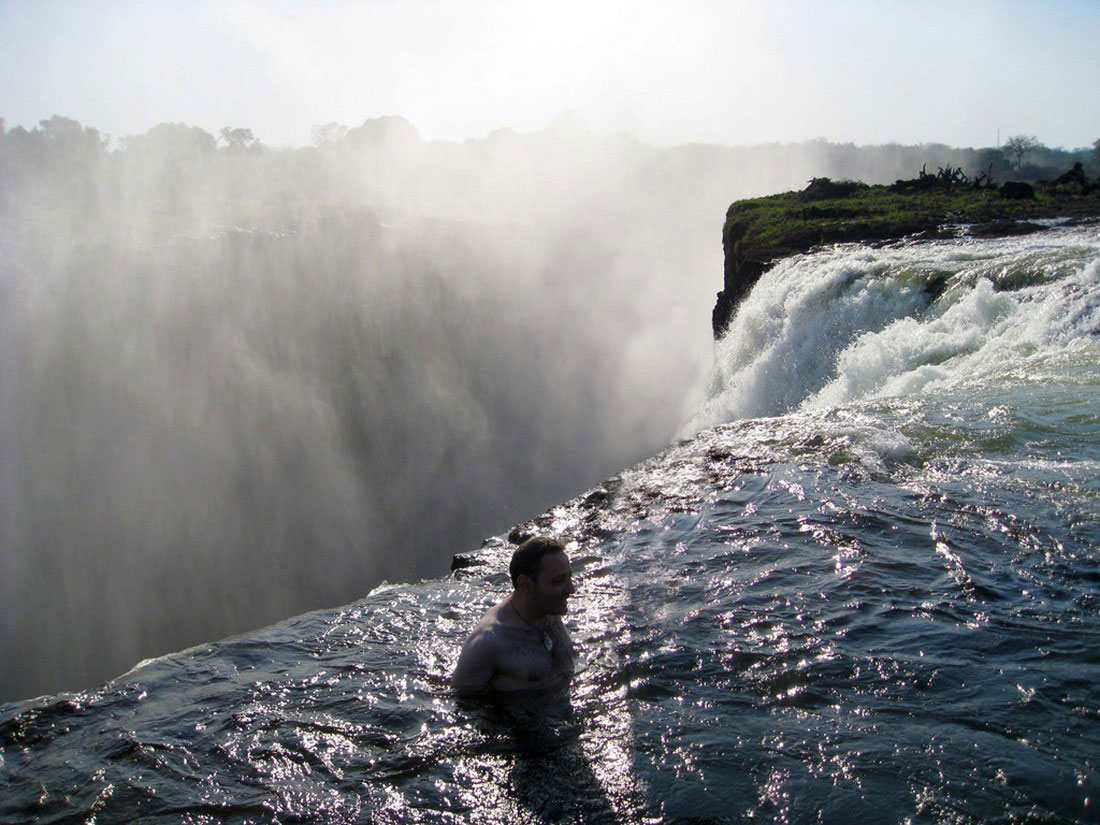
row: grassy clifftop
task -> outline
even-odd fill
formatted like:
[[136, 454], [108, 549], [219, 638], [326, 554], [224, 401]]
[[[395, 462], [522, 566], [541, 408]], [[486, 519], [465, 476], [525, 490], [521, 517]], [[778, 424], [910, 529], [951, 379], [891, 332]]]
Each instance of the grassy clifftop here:
[[1048, 218], [1100, 218], [1100, 181], [1088, 181], [1079, 165], [1055, 182], [1035, 185], [1007, 183], [1000, 187], [980, 186], [952, 170], [886, 186], [870, 186], [860, 183], [814, 179], [805, 190], [737, 201], [728, 208], [723, 234], [725, 260], [724, 283], [714, 309], [712, 321], [715, 338], [724, 333], [736, 308], [762, 274], [777, 260], [827, 244], [854, 241], [887, 241], [911, 236], [927, 239], [956, 236], [961, 232], [982, 238], [1038, 231], [1040, 227], [1027, 221]]

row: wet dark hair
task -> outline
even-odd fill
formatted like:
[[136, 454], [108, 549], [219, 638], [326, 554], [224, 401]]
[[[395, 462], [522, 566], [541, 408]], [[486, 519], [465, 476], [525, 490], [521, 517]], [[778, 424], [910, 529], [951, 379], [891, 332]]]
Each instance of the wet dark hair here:
[[543, 558], [548, 555], [559, 552], [565, 552], [565, 545], [558, 540], [546, 537], [533, 537], [523, 542], [513, 553], [509, 566], [509, 571], [513, 586], [517, 586], [519, 575], [526, 575], [535, 581], [540, 571]]

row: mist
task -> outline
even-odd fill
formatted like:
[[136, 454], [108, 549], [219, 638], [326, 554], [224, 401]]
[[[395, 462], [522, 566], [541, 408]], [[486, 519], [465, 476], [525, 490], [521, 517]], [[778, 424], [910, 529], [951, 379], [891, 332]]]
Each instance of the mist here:
[[693, 413], [711, 362], [710, 311], [722, 277], [721, 227], [727, 205], [737, 198], [802, 187], [812, 176], [857, 177], [876, 183], [914, 175], [922, 163], [980, 166], [979, 152], [942, 147], [857, 147], [825, 143], [748, 147], [686, 146], [657, 149], [625, 135], [599, 140], [568, 118], [530, 135], [501, 130], [478, 142], [426, 142], [400, 117], [315, 128], [316, 146], [274, 150], [259, 145], [247, 130], [225, 130], [221, 141], [197, 128], [168, 123], [113, 143], [77, 122], [56, 117], [32, 130], [0, 128], [0, 540], [0, 700], [89, 687], [147, 658], [359, 598], [379, 583], [441, 575], [457, 553], [661, 449]]

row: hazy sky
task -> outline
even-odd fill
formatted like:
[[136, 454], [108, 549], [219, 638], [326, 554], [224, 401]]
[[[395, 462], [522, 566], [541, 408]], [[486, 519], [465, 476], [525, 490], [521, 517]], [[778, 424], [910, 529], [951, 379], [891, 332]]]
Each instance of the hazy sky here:
[[942, 142], [958, 146], [988, 146], [1012, 133], [1032, 134], [1048, 145], [1074, 149], [1100, 138], [1096, 83], [1100, 75], [1100, 2], [1093, 0], [978, 1], [738, 0], [613, 1], [383, 0], [292, 2], [177, 0], [0, 0], [0, 113], [9, 128], [61, 114], [116, 136], [141, 133], [159, 122], [182, 122], [216, 132], [224, 125], [249, 127], [268, 146], [307, 144], [311, 125], [335, 121], [354, 126], [371, 117], [399, 113], [410, 120], [425, 139], [481, 138], [502, 125], [524, 132], [539, 129], [570, 111], [600, 134], [623, 129], [658, 145], [694, 141], [733, 144], [825, 138], [862, 144]]

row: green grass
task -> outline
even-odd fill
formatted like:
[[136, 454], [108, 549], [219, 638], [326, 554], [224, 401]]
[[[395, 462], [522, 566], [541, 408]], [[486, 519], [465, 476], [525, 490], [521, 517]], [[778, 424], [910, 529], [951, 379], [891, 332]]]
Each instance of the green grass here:
[[728, 210], [724, 238], [741, 243], [741, 257], [761, 262], [805, 251], [817, 245], [852, 240], [886, 240], [922, 232], [934, 232], [946, 224], [981, 224], [996, 221], [1100, 215], [1100, 198], [1095, 194], [1084, 196], [1037, 190], [1035, 200], [1018, 201], [1001, 198], [995, 189], [955, 189], [901, 195], [884, 186], [874, 186], [846, 198], [834, 198], [805, 202], [794, 192], [735, 202]]

